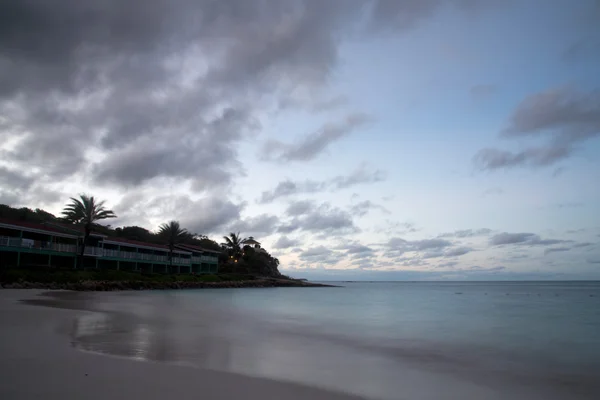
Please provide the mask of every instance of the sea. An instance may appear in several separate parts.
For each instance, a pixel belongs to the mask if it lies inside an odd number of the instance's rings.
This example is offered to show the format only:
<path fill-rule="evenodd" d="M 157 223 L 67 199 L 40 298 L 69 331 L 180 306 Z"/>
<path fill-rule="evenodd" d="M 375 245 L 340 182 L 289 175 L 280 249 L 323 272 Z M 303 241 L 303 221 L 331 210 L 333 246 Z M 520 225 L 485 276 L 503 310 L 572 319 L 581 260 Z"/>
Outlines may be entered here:
<path fill-rule="evenodd" d="M 78 293 L 78 307 L 95 311 L 83 314 L 67 328 L 73 345 L 81 350 L 137 359 L 143 362 L 161 362 L 216 370 L 310 385 L 382 400 L 424 399 L 600 399 L 600 282 L 548 282 L 326 282 L 340 287 L 244 289 L 220 289 L 103 293 Z"/>

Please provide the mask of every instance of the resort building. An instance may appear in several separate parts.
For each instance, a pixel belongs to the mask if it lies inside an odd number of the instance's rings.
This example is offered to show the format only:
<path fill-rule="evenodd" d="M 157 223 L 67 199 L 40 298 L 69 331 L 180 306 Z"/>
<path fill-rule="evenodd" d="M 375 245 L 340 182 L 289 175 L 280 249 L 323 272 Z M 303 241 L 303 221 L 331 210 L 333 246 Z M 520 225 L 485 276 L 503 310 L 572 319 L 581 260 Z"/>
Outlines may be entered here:
<path fill-rule="evenodd" d="M 0 266 L 46 265 L 51 266 L 77 266 L 77 258 L 80 253 L 83 231 L 77 227 L 49 222 L 40 224 L 17 221 L 0 220 Z M 117 237 L 112 237 L 92 232 L 84 249 L 84 267 L 148 272 L 169 273 L 169 247 L 164 245 L 130 240 Z M 204 249 L 196 246 L 180 245 L 173 251 L 173 273 L 216 273 L 218 269 L 218 251 Z"/>

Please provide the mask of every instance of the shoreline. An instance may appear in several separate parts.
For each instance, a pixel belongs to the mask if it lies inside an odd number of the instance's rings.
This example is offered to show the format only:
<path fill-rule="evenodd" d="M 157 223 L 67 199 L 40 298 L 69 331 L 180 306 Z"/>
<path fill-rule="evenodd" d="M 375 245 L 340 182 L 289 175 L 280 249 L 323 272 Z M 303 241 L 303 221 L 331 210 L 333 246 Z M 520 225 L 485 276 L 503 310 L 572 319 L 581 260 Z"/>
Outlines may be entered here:
<path fill-rule="evenodd" d="M 110 398 L 119 399 L 144 398 L 149 400 L 174 398 L 183 399 L 243 399 L 253 400 L 266 399 L 299 400 L 304 399 L 327 400 L 365 400 L 361 397 L 300 384 L 202 368 L 158 362 L 150 362 L 77 350 L 71 345 L 67 328 L 78 318 L 98 312 L 81 309 L 69 309 L 35 305 L 29 301 L 46 297 L 44 291 L 2 290 L 0 294 L 0 315 L 4 322 L 0 331 L 0 375 L 0 398 L 15 400 L 37 398 L 64 400 L 85 398 L 93 400 Z"/>
<path fill-rule="evenodd" d="M 259 278 L 251 280 L 208 282 L 181 281 L 165 282 L 139 281 L 116 281 L 88 280 L 76 282 L 68 282 L 62 283 L 52 282 L 48 283 L 23 281 L 24 282 L 4 283 L 0 282 L 0 289 L 34 289 L 57 290 L 86 291 L 96 291 L 159 290 L 203 289 L 259 288 L 296 287 L 296 288 L 309 287 L 338 287 L 340 286 L 301 281 L 273 278 Z"/>

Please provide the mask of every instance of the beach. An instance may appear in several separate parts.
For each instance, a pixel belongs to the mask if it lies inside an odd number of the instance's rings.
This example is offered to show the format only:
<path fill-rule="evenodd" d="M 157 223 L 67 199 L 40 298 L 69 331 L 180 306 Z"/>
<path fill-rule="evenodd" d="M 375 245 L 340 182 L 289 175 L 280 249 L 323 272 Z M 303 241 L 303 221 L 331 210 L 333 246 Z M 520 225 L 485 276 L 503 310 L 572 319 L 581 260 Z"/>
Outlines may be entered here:
<path fill-rule="evenodd" d="M 412 284 L 350 284 L 340 288 L 275 288 L 102 292 L 85 292 L 0 289 L 0 317 L 3 321 L 0 333 L 0 399 L 57 398 L 143 398 L 264 399 L 353 399 L 398 400 L 503 399 L 520 400 L 597 399 L 599 394 L 596 327 L 597 286 L 462 285 L 459 293 L 456 285 Z M 579 310 L 570 314 L 564 308 L 574 306 Z M 539 297 L 526 295 L 531 290 L 539 291 Z"/>
<path fill-rule="evenodd" d="M 15 290 L 5 289 L 0 291 L 0 312 L 2 323 L 0 336 L 0 398 L 8 400 L 44 398 L 61 400 L 76 399 L 179 399 L 306 399 L 359 400 L 357 396 L 345 395 L 300 385 L 221 372 L 153 362 L 142 362 L 122 357 L 109 357 L 77 350 L 70 345 L 69 337 L 65 329 L 76 317 L 84 315 L 88 312 L 21 304 L 20 299 L 37 299 L 42 292 L 37 290 Z"/>

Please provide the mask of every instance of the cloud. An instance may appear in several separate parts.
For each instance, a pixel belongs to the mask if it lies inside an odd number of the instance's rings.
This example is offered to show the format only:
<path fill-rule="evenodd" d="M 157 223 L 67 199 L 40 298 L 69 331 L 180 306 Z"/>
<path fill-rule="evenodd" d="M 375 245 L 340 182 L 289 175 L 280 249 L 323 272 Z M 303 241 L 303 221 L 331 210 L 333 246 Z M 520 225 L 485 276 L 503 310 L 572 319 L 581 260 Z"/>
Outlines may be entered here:
<path fill-rule="evenodd" d="M 272 190 L 263 192 L 258 202 L 263 204 L 272 202 L 277 199 L 300 194 L 305 194 L 316 193 L 326 191 L 334 191 L 343 189 L 362 184 L 376 183 L 385 180 L 385 175 L 382 171 L 369 169 L 364 165 L 362 165 L 348 175 L 340 175 L 327 180 L 321 181 L 308 180 L 300 182 L 295 182 L 289 179 L 278 183 L 276 187 Z"/>
<path fill-rule="evenodd" d="M 342 254 L 334 252 L 334 251 L 323 246 L 318 246 L 306 250 L 299 254 L 299 260 L 313 264 L 317 264 L 334 265 L 338 263 L 343 256 Z"/>
<path fill-rule="evenodd" d="M 573 248 L 582 248 L 592 246 L 595 244 L 593 243 L 588 242 L 584 242 L 582 243 L 577 243 L 573 245 Z"/>
<path fill-rule="evenodd" d="M 553 165 L 562 160 L 571 156 L 578 145 L 590 139 L 600 135 L 600 90 L 595 90 L 584 92 L 568 87 L 562 87 L 530 95 L 521 102 L 514 111 L 507 127 L 500 134 L 506 138 L 541 137 L 547 138 L 548 143 L 541 146 L 533 147 L 514 152 L 490 148 L 480 150 L 474 157 L 475 164 L 482 170 L 491 170 L 521 166 L 542 167 Z"/>
<path fill-rule="evenodd" d="M 316 132 L 308 135 L 298 142 L 294 144 L 286 144 L 277 140 L 270 140 L 263 146 L 262 153 L 262 158 L 266 160 L 274 160 L 283 162 L 302 161 L 309 161 L 314 159 L 327 149 L 332 143 L 348 135 L 356 129 L 366 124 L 370 119 L 366 114 L 360 113 L 355 113 L 347 116 L 342 122 L 336 123 L 328 123 Z"/>
<path fill-rule="evenodd" d="M 474 229 L 458 230 L 453 232 L 440 234 L 439 237 L 445 237 L 466 238 L 480 236 L 484 236 L 490 234 L 493 230 L 486 228 L 481 228 L 479 229 Z"/>
<path fill-rule="evenodd" d="M 491 237 L 489 241 L 490 245 L 494 246 L 514 244 L 527 245 L 536 245 L 545 246 L 573 242 L 568 240 L 550 239 L 541 239 L 538 235 L 531 233 L 510 233 L 504 232 L 495 235 Z"/>
<path fill-rule="evenodd" d="M 314 201 L 303 200 L 301 201 L 294 201 L 289 204 L 286 210 L 286 214 L 290 216 L 298 216 L 306 214 L 312 209 L 317 207 Z"/>
<path fill-rule="evenodd" d="M 286 236 L 281 236 L 275 243 L 273 247 L 276 249 L 285 249 L 297 246 L 300 244 L 300 241 L 296 239 L 291 239 Z"/>
<path fill-rule="evenodd" d="M 350 212 L 354 215 L 360 216 L 364 216 L 368 213 L 373 210 L 378 210 L 385 214 L 391 214 L 388 209 L 380 205 L 374 203 L 368 200 L 355 204 L 350 207 Z"/>
<path fill-rule="evenodd" d="M 240 232 L 244 236 L 267 236 L 275 232 L 279 223 L 279 219 L 277 216 L 266 214 L 261 214 L 259 215 L 239 220 L 233 222 L 227 230 L 233 232 Z"/>
<path fill-rule="evenodd" d="M 392 237 L 384 244 L 385 252 L 384 254 L 389 257 L 397 257 L 402 255 L 407 252 L 417 252 L 426 251 L 424 258 L 434 258 L 443 256 L 443 250 L 447 247 L 452 246 L 452 242 L 440 238 L 416 240 L 412 241 L 397 237 Z"/>
<path fill-rule="evenodd" d="M 457 248 L 450 249 L 444 252 L 444 256 L 447 257 L 451 257 L 464 255 L 472 251 L 473 251 L 473 249 L 468 247 L 455 247 Z"/>
<path fill-rule="evenodd" d="M 530 233 L 508 233 L 504 232 L 504 233 L 497 234 L 490 238 L 490 245 L 497 245 L 516 244 L 526 242 L 537 235 Z"/>
<path fill-rule="evenodd" d="M 569 251 L 572 249 L 568 247 L 557 247 L 555 248 L 549 248 L 544 250 L 544 253 L 545 255 L 550 253 L 559 252 L 564 252 Z"/>
<path fill-rule="evenodd" d="M 235 204 L 226 198 L 218 196 L 212 196 L 194 200 L 186 195 L 167 195 L 152 197 L 148 197 L 146 192 L 140 191 L 130 193 L 124 196 L 119 203 L 111 207 L 119 217 L 115 220 L 115 224 L 124 225 L 130 224 L 144 227 L 150 230 L 155 230 L 158 224 L 172 220 L 179 220 L 182 226 L 194 233 L 205 234 L 224 234 L 228 226 L 235 221 L 240 221 L 240 213 L 244 206 L 243 204 Z M 158 222 L 153 225 L 153 220 Z"/>
<path fill-rule="evenodd" d="M 277 230 L 281 233 L 290 233 L 296 231 L 302 231 L 327 235 L 331 234 L 342 235 L 359 232 L 359 228 L 354 224 L 352 216 L 347 212 L 336 207 L 333 207 L 327 203 L 322 204 L 313 208 L 302 214 L 298 214 L 292 217 L 290 221 L 285 221 Z"/>

